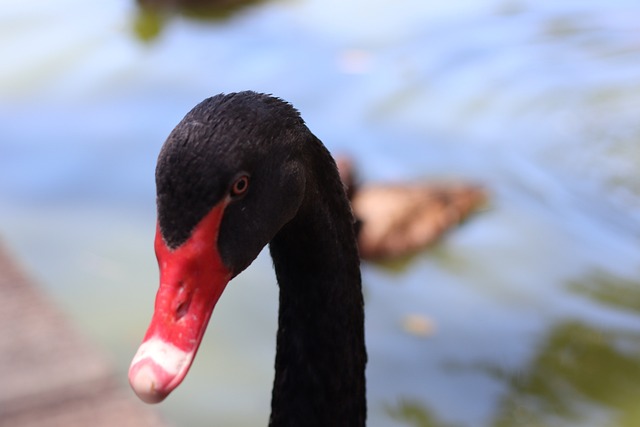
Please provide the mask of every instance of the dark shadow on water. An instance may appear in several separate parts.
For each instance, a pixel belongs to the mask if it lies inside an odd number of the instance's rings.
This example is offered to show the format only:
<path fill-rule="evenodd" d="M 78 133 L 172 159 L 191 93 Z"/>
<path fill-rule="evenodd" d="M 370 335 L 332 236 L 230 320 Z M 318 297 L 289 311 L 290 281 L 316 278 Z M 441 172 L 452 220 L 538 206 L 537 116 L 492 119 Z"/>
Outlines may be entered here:
<path fill-rule="evenodd" d="M 134 31 L 137 37 L 146 42 L 152 41 L 159 36 L 167 23 L 176 16 L 182 16 L 192 20 L 217 22 L 225 20 L 249 6 L 266 3 L 266 0 L 136 0 L 138 10 L 134 22 Z"/>

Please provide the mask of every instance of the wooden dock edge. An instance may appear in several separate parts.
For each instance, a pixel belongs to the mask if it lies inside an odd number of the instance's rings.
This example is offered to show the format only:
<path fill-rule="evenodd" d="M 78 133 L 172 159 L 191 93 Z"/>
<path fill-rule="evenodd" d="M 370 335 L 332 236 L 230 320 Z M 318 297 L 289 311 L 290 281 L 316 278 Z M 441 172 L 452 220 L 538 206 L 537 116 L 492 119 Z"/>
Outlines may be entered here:
<path fill-rule="evenodd" d="M 166 427 L 167 425 L 154 410 L 141 402 L 115 378 L 115 371 L 105 357 L 76 331 L 65 316 L 41 290 L 33 283 L 10 255 L 0 240 L 0 426 L 23 427 L 101 427 L 105 426 L 128 427 Z"/>

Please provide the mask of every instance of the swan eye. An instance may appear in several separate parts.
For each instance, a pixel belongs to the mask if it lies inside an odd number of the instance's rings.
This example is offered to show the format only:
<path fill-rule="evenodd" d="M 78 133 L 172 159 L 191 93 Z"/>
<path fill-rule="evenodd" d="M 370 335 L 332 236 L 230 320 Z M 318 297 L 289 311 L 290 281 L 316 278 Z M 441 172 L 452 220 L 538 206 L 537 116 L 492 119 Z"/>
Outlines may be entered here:
<path fill-rule="evenodd" d="M 230 192 L 231 197 L 238 197 L 246 193 L 249 187 L 249 177 L 246 175 L 242 175 L 235 181 L 231 187 Z"/>

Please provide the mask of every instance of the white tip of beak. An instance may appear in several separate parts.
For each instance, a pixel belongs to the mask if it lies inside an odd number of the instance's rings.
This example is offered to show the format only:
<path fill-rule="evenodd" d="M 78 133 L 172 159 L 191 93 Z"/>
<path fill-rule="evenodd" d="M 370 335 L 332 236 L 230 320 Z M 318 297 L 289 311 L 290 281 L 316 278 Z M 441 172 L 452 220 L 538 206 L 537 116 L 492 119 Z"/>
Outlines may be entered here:
<path fill-rule="evenodd" d="M 142 343 L 132 361 L 129 371 L 129 381 L 132 388 L 138 397 L 146 403 L 160 403 L 184 379 L 193 359 L 194 352 L 186 352 L 158 338 L 154 337 Z"/>

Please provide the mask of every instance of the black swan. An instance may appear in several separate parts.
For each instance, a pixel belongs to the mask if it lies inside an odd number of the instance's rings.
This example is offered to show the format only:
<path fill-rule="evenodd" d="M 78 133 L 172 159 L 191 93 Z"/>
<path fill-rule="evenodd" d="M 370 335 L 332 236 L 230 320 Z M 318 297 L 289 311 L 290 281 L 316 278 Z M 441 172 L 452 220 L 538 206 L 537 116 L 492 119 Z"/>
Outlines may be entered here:
<path fill-rule="evenodd" d="M 340 174 L 351 202 L 354 214 L 358 221 L 357 241 L 361 258 L 365 260 L 380 261 L 392 260 L 409 256 L 434 243 L 487 201 L 486 191 L 480 186 L 472 183 L 450 181 L 432 182 L 387 183 L 360 185 L 357 181 L 352 160 L 347 157 L 341 156 L 336 159 Z"/>
<path fill-rule="evenodd" d="M 156 172 L 158 222 L 155 243 L 160 272 L 160 285 L 150 326 L 128 372 L 130 384 L 140 399 L 150 403 L 160 402 L 183 380 L 192 362 L 215 304 L 229 281 L 247 267 L 268 242 L 280 290 L 274 383 L 269 426 L 364 426 L 366 420 L 364 310 L 353 216 L 333 158 L 318 138 L 309 131 L 299 113 L 289 104 L 278 98 L 249 91 L 211 97 L 192 109 L 170 134 L 159 155 Z"/>

